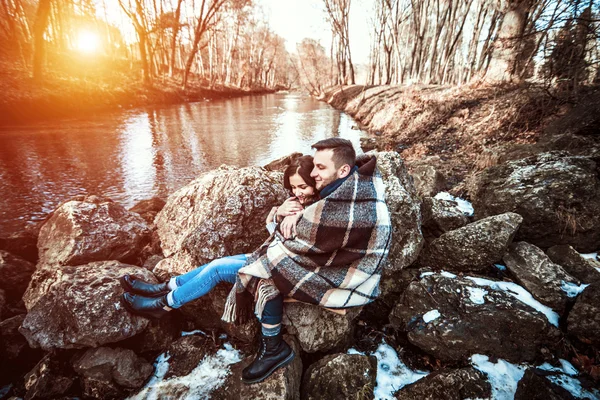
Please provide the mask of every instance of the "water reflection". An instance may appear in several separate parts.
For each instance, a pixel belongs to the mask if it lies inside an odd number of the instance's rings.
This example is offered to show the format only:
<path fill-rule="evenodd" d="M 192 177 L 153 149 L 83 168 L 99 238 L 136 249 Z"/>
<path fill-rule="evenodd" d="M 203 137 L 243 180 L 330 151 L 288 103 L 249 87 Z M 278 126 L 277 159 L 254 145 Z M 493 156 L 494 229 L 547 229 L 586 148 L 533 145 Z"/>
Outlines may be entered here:
<path fill-rule="evenodd" d="M 155 196 L 165 197 L 201 174 L 222 164 L 240 166 L 261 165 L 295 151 L 311 154 L 310 144 L 324 138 L 338 136 L 350 139 L 358 150 L 361 132 L 351 129 L 354 123 L 350 118 L 325 104 L 297 94 L 276 94 L 209 102 L 203 102 L 103 114 L 90 118 L 0 128 L 0 235 L 22 229 L 24 225 L 41 219 L 62 202 L 78 194 L 102 194 L 130 208 L 137 201 Z"/>

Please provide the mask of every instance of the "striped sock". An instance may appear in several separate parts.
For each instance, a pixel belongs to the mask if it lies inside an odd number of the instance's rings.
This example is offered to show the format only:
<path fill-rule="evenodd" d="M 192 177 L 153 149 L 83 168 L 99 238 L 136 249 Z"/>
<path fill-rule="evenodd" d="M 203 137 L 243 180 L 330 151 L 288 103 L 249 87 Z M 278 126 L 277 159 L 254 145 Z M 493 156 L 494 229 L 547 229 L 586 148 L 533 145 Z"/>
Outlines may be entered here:
<path fill-rule="evenodd" d="M 275 336 L 279 334 L 281 330 L 281 324 L 279 324 L 274 327 L 270 328 L 268 328 L 263 325 L 261 327 L 263 336 L 269 336 L 267 337 Z"/>

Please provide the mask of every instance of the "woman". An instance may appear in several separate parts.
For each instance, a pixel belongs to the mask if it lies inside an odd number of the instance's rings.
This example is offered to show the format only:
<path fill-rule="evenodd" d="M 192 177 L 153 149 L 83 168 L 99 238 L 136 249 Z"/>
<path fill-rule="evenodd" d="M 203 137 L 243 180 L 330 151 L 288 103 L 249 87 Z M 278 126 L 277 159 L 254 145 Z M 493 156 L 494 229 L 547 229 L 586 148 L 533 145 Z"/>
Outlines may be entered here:
<path fill-rule="evenodd" d="M 126 309 L 132 313 L 152 318 L 159 318 L 174 308 L 178 308 L 205 295 L 220 282 L 235 283 L 238 270 L 244 266 L 248 258 L 245 253 L 214 260 L 185 274 L 171 278 L 168 282 L 157 284 L 150 284 L 136 279 L 130 275 L 126 275 L 121 278 L 121 283 L 126 291 L 123 295 L 123 302 Z M 284 173 L 283 186 L 294 195 L 288 199 L 279 207 L 273 207 L 266 220 L 267 228 L 272 235 L 281 233 L 284 238 L 292 235 L 295 222 L 301 215 L 304 208 L 319 199 L 314 180 L 310 175 L 313 168 L 313 156 L 303 156 L 293 161 Z M 245 383 L 261 382 L 276 369 L 290 362 L 294 357 L 294 353 L 281 338 L 281 322 L 283 311 L 283 298 L 280 296 L 266 303 L 261 319 L 262 327 L 262 337 L 260 353 L 269 367 L 266 372 L 259 358 L 242 373 Z M 276 357 L 282 360 L 269 360 L 269 355 L 262 351 L 264 341 L 276 341 Z M 281 221 L 280 232 L 276 233 L 277 225 Z"/>

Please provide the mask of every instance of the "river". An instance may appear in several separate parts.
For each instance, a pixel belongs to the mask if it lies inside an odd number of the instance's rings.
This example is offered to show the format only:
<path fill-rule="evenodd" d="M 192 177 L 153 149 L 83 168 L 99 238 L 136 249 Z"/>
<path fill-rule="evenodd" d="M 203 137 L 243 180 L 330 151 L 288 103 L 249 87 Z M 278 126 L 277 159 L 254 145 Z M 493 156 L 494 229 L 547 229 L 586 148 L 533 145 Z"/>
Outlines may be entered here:
<path fill-rule="evenodd" d="M 351 118 L 326 104 L 300 94 L 290 93 L 274 94 L 111 112 L 93 116 L 0 127 L 0 237 L 21 230 L 27 225 L 41 220 L 61 203 L 78 194 L 96 194 L 106 196 L 129 208 L 139 201 L 157 196 L 165 198 L 204 172 L 225 164 L 241 167 L 264 164 L 295 151 L 312 154 L 310 147 L 313 142 L 330 137 L 342 137 L 351 140 L 359 151 L 362 132 L 351 128 L 355 125 Z"/>

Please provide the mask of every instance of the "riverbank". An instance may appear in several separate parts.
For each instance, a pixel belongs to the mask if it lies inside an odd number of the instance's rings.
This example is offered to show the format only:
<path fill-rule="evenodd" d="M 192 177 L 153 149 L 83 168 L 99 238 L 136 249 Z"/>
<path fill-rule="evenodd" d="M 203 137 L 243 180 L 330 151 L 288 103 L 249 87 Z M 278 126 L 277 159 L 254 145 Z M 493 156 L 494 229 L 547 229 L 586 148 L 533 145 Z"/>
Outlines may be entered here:
<path fill-rule="evenodd" d="M 321 99 L 334 107 L 351 115 L 361 128 L 371 133 L 372 137 L 363 147 L 398 151 L 410 167 L 421 165 L 432 166 L 446 176 L 448 188 L 455 194 L 464 195 L 468 179 L 474 173 L 506 160 L 518 158 L 548 150 L 599 151 L 600 147 L 600 90 L 596 87 L 583 89 L 577 97 L 552 95 L 546 88 L 534 85 L 504 85 L 473 84 L 458 87 L 426 86 L 363 86 L 359 85 L 330 88 Z M 557 137 L 564 134 L 572 135 L 557 141 Z"/>
<path fill-rule="evenodd" d="M 118 109 L 124 109 L 155 105 L 166 105 L 260 94 L 273 93 L 275 89 L 244 89 L 214 84 L 211 89 L 208 82 L 203 82 L 192 79 L 186 89 L 182 89 L 180 78 L 156 78 L 152 85 L 144 85 L 139 76 L 132 76 L 126 68 L 102 69 L 91 66 L 87 69 L 80 66 L 72 70 L 82 70 L 87 72 L 75 74 L 71 71 L 59 70 L 49 70 L 43 83 L 36 83 L 30 76 L 30 71 L 24 69 L 15 63 L 0 61 L 0 90 L 3 94 L 0 104 L 0 125 L 77 116 Z"/>

